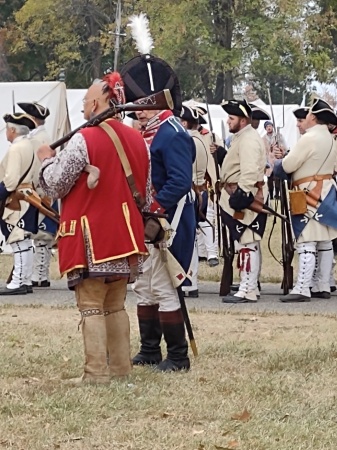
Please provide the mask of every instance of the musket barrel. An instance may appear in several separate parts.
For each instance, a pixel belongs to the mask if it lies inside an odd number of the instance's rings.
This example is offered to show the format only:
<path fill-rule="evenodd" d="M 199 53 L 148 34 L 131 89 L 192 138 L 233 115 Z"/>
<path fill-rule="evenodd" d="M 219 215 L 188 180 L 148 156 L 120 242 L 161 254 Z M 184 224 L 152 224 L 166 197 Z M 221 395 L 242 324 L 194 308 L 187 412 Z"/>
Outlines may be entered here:
<path fill-rule="evenodd" d="M 82 129 L 85 128 L 99 125 L 102 122 L 114 116 L 119 113 L 124 112 L 148 110 L 158 110 L 173 109 L 173 101 L 169 90 L 165 88 L 165 90 L 147 97 L 137 100 L 137 103 L 128 103 L 121 105 L 113 105 L 109 108 L 83 124 L 63 137 L 51 144 L 49 148 L 55 149 L 61 146 L 70 140 L 72 136 Z"/>

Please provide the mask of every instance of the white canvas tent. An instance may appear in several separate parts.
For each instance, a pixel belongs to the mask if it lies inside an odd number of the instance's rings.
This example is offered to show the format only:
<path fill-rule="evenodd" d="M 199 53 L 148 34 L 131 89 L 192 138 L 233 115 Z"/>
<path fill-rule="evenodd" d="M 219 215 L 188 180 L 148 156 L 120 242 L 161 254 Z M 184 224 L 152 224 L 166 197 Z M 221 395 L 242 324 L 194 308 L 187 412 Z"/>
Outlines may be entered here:
<path fill-rule="evenodd" d="M 71 126 L 72 130 L 73 129 L 77 128 L 85 122 L 82 111 L 83 109 L 83 99 L 86 93 L 87 89 L 67 89 L 67 98 L 69 114 Z"/>
<path fill-rule="evenodd" d="M 66 134 L 70 129 L 70 125 L 67 106 L 66 88 L 64 83 L 60 82 L 17 82 L 15 83 L 0 83 L 0 96 L 1 100 L 0 105 L 0 159 L 2 159 L 8 148 L 9 144 L 6 139 L 5 124 L 1 119 L 4 114 L 13 112 L 13 98 L 15 103 L 15 111 L 18 112 L 22 111 L 16 104 L 19 102 L 30 102 L 35 101 L 49 108 L 50 114 L 46 121 L 45 125 L 48 133 L 52 140 L 55 141 Z"/>
<path fill-rule="evenodd" d="M 50 116 L 46 120 L 45 126 L 53 142 L 62 137 L 70 131 L 70 125 L 67 105 L 66 88 L 64 83 L 60 82 L 16 82 L 14 83 L 0 83 L 0 160 L 3 158 L 10 144 L 6 138 L 6 125 L 2 118 L 4 114 L 13 112 L 13 100 L 15 101 L 15 112 L 23 112 L 16 104 L 18 102 L 31 102 L 35 101 L 49 108 L 50 112 Z M 4 251 L 10 251 L 10 247 L 3 246 Z M 0 244 L 3 239 L 0 232 Z"/>

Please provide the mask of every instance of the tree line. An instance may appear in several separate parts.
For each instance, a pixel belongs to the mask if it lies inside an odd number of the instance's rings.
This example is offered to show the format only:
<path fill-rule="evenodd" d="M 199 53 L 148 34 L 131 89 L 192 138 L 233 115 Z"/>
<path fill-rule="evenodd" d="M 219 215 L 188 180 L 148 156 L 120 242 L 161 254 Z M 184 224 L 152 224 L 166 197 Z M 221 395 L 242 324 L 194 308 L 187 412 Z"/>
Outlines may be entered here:
<path fill-rule="evenodd" d="M 235 0 L 172 0 L 165 2 L 142 0 L 123 0 L 122 5 L 122 31 L 127 36 L 121 37 L 119 62 L 121 66 L 136 53 L 127 25 L 130 15 L 145 12 L 148 16 L 155 47 L 153 53 L 169 62 L 177 71 L 185 98 L 207 99 L 211 103 L 220 103 L 223 99 L 242 94 L 246 85 L 262 99 L 268 102 L 267 87 L 271 90 L 273 103 L 281 103 L 283 96 L 286 103 L 300 103 L 303 95 L 314 80 L 322 82 L 334 82 L 336 77 L 337 41 L 337 2 L 333 0 Z M 113 66 L 115 43 L 115 22 L 117 0 L 24 0 L 0 0 L 0 81 L 30 81 L 58 79 L 61 69 L 65 69 L 67 87 L 72 88 L 83 88 Z"/>

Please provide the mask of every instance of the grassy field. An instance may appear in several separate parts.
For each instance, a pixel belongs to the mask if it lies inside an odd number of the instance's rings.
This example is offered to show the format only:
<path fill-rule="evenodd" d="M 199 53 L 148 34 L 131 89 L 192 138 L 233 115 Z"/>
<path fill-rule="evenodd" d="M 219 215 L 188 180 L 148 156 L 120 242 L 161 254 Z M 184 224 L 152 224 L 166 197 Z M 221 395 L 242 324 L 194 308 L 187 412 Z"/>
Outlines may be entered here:
<path fill-rule="evenodd" d="M 62 379 L 80 375 L 82 363 L 82 347 L 81 334 L 77 331 L 78 315 L 75 309 L 9 307 L 0 307 L 1 402 L 0 407 L 0 449 L 33 450 L 51 449 L 72 450 L 123 450 L 216 450 L 335 450 L 337 446 L 337 380 L 336 317 L 259 315 L 192 312 L 191 317 L 196 333 L 200 356 L 192 362 L 192 369 L 189 373 L 169 374 L 158 374 L 147 368 L 135 368 L 127 379 L 113 380 L 109 386 L 93 386 L 69 387 Z M 138 349 L 138 334 L 134 309 L 130 309 L 133 353 Z"/>

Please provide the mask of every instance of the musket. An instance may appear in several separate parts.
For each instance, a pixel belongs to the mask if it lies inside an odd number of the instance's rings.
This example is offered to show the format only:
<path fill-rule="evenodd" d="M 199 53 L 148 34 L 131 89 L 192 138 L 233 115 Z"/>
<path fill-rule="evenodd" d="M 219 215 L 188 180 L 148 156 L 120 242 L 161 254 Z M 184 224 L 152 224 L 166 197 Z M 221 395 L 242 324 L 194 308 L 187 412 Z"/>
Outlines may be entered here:
<path fill-rule="evenodd" d="M 15 114 L 15 94 L 13 89 L 12 91 L 12 106 L 13 114 Z"/>
<path fill-rule="evenodd" d="M 270 107 L 272 119 L 274 130 L 276 126 L 276 125 L 273 109 L 271 98 L 271 95 L 270 90 L 271 89 L 267 88 L 268 95 L 268 99 Z M 276 136 L 276 140 L 277 142 L 277 138 Z M 275 143 L 278 144 L 278 142 Z"/>
<path fill-rule="evenodd" d="M 58 211 L 55 210 L 50 206 L 34 191 L 29 188 L 19 191 L 15 192 L 15 196 L 11 197 L 13 198 L 12 203 L 17 202 L 21 200 L 25 200 L 25 201 L 33 206 L 37 209 L 44 215 L 49 218 L 57 224 L 59 224 L 60 217 Z"/>
<path fill-rule="evenodd" d="M 223 220 L 220 222 L 221 213 L 219 204 L 221 195 L 220 184 L 220 174 L 217 153 L 216 150 L 213 155 L 215 165 L 217 182 L 214 188 L 216 196 L 216 214 L 217 218 L 218 240 L 218 247 L 221 248 L 221 236 L 222 238 L 224 265 L 220 285 L 219 296 L 227 296 L 230 292 L 230 287 L 233 281 L 233 270 L 234 248 L 234 244 L 229 234 L 227 234 L 227 228 Z M 208 103 L 206 99 L 208 119 L 213 145 L 215 142 L 215 138 Z"/>
<path fill-rule="evenodd" d="M 137 100 L 136 103 L 128 103 L 120 105 L 113 104 L 107 109 L 94 117 L 58 140 L 49 146 L 54 150 L 61 146 L 71 139 L 71 137 L 84 128 L 96 126 L 102 122 L 120 113 L 129 111 L 158 110 L 173 109 L 174 107 L 170 91 L 166 89 L 155 94 Z"/>
<path fill-rule="evenodd" d="M 285 215 L 288 219 L 288 222 L 282 222 L 281 225 L 282 247 L 282 255 L 283 277 L 281 288 L 286 296 L 293 287 L 293 271 L 292 262 L 294 255 L 294 247 L 291 223 L 291 218 L 288 201 L 288 180 L 282 180 L 280 186 L 280 191 L 281 213 Z"/>
<path fill-rule="evenodd" d="M 290 212 L 288 200 L 288 189 L 287 180 L 285 180 L 280 182 L 280 193 L 281 213 L 283 217 L 286 217 L 286 220 L 282 220 L 281 224 L 282 254 L 283 278 L 281 286 L 283 290 L 284 295 L 287 295 L 293 286 L 293 269 L 292 262 L 294 254 L 294 249 L 292 229 Z M 271 97 L 270 90 L 268 87 L 268 95 L 272 118 L 275 127 L 275 122 Z M 284 127 L 284 87 L 282 92 L 283 112 L 283 122 L 282 127 Z M 279 126 L 277 129 L 277 144 L 278 146 L 279 134 Z"/>
<path fill-rule="evenodd" d="M 283 221 L 290 224 L 291 223 L 289 219 L 284 215 L 279 213 L 272 208 L 268 205 L 262 202 L 255 198 L 252 204 L 246 208 L 254 212 L 259 213 L 270 214 L 276 217 L 281 219 Z"/>
<path fill-rule="evenodd" d="M 216 194 L 217 201 L 216 204 L 217 227 L 218 233 L 218 248 L 222 247 L 221 246 L 221 229 L 220 214 L 220 210 L 219 203 L 221 194 L 219 186 L 220 184 L 220 173 L 217 154 L 217 153 L 216 149 L 212 154 L 214 161 L 215 166 L 216 176 L 217 179 L 214 187 L 213 187 Z M 212 139 L 212 144 L 215 144 L 215 136 L 213 130 L 212 122 L 208 103 L 206 98 L 206 105 L 208 118 L 208 122 Z"/>

